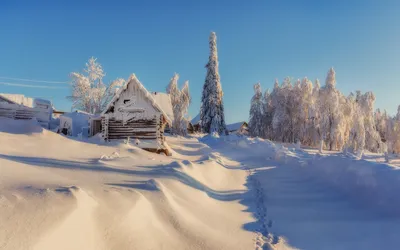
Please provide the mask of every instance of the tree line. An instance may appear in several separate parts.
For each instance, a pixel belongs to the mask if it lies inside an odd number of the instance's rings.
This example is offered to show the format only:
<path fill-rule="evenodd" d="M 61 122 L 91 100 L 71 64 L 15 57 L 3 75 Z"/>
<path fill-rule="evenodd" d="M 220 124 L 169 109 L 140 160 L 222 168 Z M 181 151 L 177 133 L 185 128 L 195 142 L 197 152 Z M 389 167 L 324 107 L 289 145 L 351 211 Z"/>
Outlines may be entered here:
<path fill-rule="evenodd" d="M 346 96 L 336 88 L 336 73 L 332 67 L 327 74 L 325 85 L 321 87 L 318 79 L 313 83 L 307 78 L 293 82 L 290 77 L 286 77 L 281 84 L 276 80 L 272 92 L 266 91 L 263 95 L 260 83 L 254 85 L 254 95 L 251 100 L 251 105 L 249 115 L 249 132 L 251 136 L 264 138 L 275 141 L 301 144 L 322 149 L 351 151 L 361 153 L 365 150 L 373 152 L 382 152 L 400 153 L 400 105 L 396 117 L 390 117 L 386 111 L 382 112 L 378 110 L 374 112 L 375 95 L 371 92 L 362 93 L 357 91 Z"/>

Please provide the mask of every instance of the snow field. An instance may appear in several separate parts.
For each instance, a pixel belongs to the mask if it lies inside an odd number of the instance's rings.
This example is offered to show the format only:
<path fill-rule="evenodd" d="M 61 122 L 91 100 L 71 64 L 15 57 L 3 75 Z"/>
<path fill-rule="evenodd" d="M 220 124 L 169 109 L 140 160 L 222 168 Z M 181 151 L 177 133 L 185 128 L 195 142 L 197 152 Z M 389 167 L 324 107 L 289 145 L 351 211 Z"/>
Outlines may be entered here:
<path fill-rule="evenodd" d="M 168 138 L 172 148 L 178 150 L 172 157 L 162 156 L 144 151 L 132 145 L 122 144 L 103 145 L 71 139 L 46 130 L 31 134 L 12 134 L 7 127 L 0 134 L 0 140 L 8 142 L 0 145 L 0 245 L 0 249 L 252 249 L 253 233 L 241 228 L 244 222 L 253 220 L 250 213 L 243 213 L 246 207 L 237 202 L 245 191 L 244 186 L 246 175 L 243 171 L 227 168 L 212 158 L 218 158 L 220 162 L 234 163 L 217 155 L 210 155 L 210 148 L 194 139 Z M 73 186 L 78 188 L 66 188 Z"/>
<path fill-rule="evenodd" d="M 45 130 L 31 133 L 12 133 L 13 129 L 2 126 L 0 134 L 0 142 L 8 141 L 0 145 L 0 240 L 0 249 L 108 249 L 382 249 L 396 249 L 400 242 L 397 236 L 400 231 L 398 212 L 398 184 L 397 167 L 375 162 L 375 156 L 367 154 L 364 160 L 341 154 L 329 154 L 321 155 L 289 145 L 283 146 L 263 139 L 242 137 L 237 135 L 223 136 L 210 135 L 200 138 L 167 137 L 168 142 L 172 149 L 173 155 L 169 157 L 146 152 L 133 145 L 118 143 L 100 145 L 94 142 L 73 140 Z"/>

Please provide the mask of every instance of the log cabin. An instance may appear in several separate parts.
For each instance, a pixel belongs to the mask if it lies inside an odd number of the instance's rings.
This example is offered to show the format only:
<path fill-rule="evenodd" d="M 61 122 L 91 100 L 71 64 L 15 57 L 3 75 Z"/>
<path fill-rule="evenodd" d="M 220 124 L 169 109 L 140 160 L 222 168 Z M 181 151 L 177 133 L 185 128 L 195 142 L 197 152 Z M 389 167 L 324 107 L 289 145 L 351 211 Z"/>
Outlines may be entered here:
<path fill-rule="evenodd" d="M 171 119 L 156 102 L 151 93 L 146 90 L 146 89 L 133 73 L 126 84 L 120 88 L 105 109 L 101 114 L 101 125 L 103 138 L 107 141 L 122 139 L 127 139 L 134 140 L 136 145 L 144 149 L 152 152 L 170 154 L 168 147 L 165 141 L 164 130 L 167 124 L 171 126 Z"/>
<path fill-rule="evenodd" d="M 248 135 L 248 126 L 247 122 L 243 121 L 244 122 L 239 122 L 227 125 L 226 126 L 227 129 L 229 133 L 234 133 L 242 135 Z"/>

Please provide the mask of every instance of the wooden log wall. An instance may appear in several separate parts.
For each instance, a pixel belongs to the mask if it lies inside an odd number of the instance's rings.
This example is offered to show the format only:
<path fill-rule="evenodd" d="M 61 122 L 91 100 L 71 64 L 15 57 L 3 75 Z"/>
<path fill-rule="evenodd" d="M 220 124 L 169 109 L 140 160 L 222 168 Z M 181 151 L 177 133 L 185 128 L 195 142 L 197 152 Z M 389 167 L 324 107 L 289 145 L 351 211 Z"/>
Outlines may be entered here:
<path fill-rule="evenodd" d="M 0 108 L 0 116 L 6 117 L 14 119 L 30 119 L 34 118 L 36 113 L 38 113 L 38 112 L 31 110 L 4 108 Z"/>
<path fill-rule="evenodd" d="M 155 117 L 154 119 L 144 120 L 132 120 L 125 123 L 124 125 L 122 121 L 113 119 L 109 119 L 108 122 L 107 136 L 105 136 L 105 140 L 121 139 L 125 139 L 129 137 L 132 139 L 158 139 L 159 137 L 157 133 L 158 129 L 158 123 Z"/>

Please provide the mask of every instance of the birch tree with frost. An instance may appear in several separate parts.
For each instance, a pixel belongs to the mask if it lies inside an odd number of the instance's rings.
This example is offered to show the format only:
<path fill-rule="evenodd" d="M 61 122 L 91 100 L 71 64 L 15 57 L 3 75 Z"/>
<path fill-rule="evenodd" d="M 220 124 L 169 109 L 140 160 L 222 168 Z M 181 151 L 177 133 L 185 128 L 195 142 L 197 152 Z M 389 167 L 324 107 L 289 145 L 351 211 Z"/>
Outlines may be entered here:
<path fill-rule="evenodd" d="M 178 86 L 179 75 L 175 73 L 171 79 L 168 85 L 166 90 L 170 97 L 174 117 L 172 127 L 171 129 L 173 134 L 183 135 L 183 136 L 187 135 L 187 129 L 188 123 L 186 118 L 191 99 L 189 91 L 189 83 L 187 80 L 184 84 L 181 91 Z"/>
<path fill-rule="evenodd" d="M 118 87 L 122 86 L 126 81 L 123 79 L 117 79 L 112 82 L 108 85 L 103 83 L 103 78 L 105 74 L 101 65 L 98 63 L 96 58 L 91 57 L 86 64 L 86 68 L 84 69 L 84 73 L 74 72 L 70 73 L 71 79 L 72 94 L 68 97 L 72 102 L 72 108 L 79 109 L 92 114 L 98 114 L 102 112 L 114 95 Z"/>

